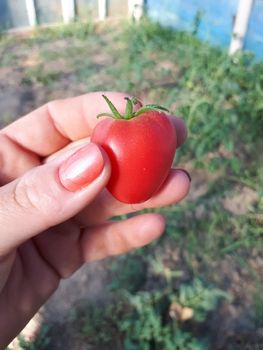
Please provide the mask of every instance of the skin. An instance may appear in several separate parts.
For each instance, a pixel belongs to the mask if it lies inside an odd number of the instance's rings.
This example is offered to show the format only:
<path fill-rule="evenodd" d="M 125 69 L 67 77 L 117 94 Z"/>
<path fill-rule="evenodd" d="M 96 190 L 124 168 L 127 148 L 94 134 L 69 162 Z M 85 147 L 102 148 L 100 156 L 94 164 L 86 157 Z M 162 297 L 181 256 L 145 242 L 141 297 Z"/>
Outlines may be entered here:
<path fill-rule="evenodd" d="M 95 115 L 105 111 L 105 106 L 102 102 L 100 93 L 91 93 L 79 97 L 53 101 L 32 112 L 0 131 L 0 300 L 0 349 L 4 348 L 20 331 L 57 288 L 61 279 L 69 277 L 85 263 L 124 253 L 130 250 L 147 244 L 161 235 L 165 227 L 165 219 L 159 214 L 148 214 L 138 215 L 124 221 L 110 221 L 111 217 L 136 211 L 145 208 L 155 208 L 179 202 L 186 196 L 189 190 L 189 178 L 182 170 L 172 169 L 160 190 L 149 200 L 143 203 L 134 205 L 124 204 L 115 199 L 105 188 L 111 174 L 111 166 L 106 154 L 97 146 L 89 143 L 89 136 L 98 122 Z M 76 191 L 68 190 L 60 172 L 74 153 L 81 148 L 82 160 L 95 150 L 103 165 L 100 170 L 92 173 L 93 182 Z M 178 147 L 186 140 L 186 129 L 181 119 L 170 117 L 176 128 Z M 106 94 L 121 112 L 125 107 L 124 94 L 114 92 Z"/>

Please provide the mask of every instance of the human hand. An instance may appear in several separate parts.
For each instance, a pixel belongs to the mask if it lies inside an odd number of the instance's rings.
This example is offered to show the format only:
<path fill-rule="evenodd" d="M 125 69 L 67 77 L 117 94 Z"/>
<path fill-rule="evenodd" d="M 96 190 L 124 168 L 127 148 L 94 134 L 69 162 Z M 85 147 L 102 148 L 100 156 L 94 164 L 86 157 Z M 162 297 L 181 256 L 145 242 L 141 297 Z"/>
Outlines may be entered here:
<path fill-rule="evenodd" d="M 10 125 L 0 131 L 0 303 L 0 350 L 14 338 L 41 306 L 57 288 L 60 280 L 70 276 L 85 263 L 124 253 L 130 250 L 147 244 L 161 235 L 165 226 L 165 219 L 159 214 L 144 214 L 120 221 L 109 221 L 112 217 L 133 212 L 146 208 L 154 208 L 176 203 L 185 197 L 189 189 L 189 178 L 183 170 L 172 169 L 165 183 L 155 196 L 143 203 L 134 205 L 124 204 L 116 200 L 105 188 L 110 175 L 110 164 L 104 151 L 96 145 L 89 143 L 88 138 L 97 122 L 97 114 L 105 111 L 105 106 L 102 102 L 101 93 L 92 93 L 78 97 L 50 102 Z M 186 137 L 186 130 L 183 122 L 174 116 L 173 121 L 177 131 L 178 145 L 182 144 Z M 124 93 L 106 93 L 121 112 L 125 107 Z"/>

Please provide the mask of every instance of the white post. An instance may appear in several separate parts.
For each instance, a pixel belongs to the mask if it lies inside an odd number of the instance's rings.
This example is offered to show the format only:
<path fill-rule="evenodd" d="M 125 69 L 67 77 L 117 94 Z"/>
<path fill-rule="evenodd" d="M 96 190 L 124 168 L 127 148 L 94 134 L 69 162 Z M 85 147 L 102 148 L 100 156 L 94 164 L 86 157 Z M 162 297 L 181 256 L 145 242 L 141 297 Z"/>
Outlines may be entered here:
<path fill-rule="evenodd" d="M 34 0 L 26 0 L 26 8 L 28 17 L 29 25 L 32 27 L 36 26 L 37 22 L 36 11 L 35 4 Z"/>
<path fill-rule="evenodd" d="M 99 18 L 100 20 L 104 20 L 107 16 L 107 0 L 98 0 L 98 12 Z"/>
<path fill-rule="evenodd" d="M 134 6 L 134 0 L 128 0 L 128 11 L 129 17 L 132 17 L 133 16 Z"/>
<path fill-rule="evenodd" d="M 144 0 L 128 0 L 128 4 L 129 18 L 130 16 L 133 20 L 138 21 L 142 18 L 144 10 Z"/>
<path fill-rule="evenodd" d="M 238 8 L 236 17 L 233 30 L 231 42 L 229 49 L 229 54 L 231 55 L 240 50 L 243 48 L 245 38 L 247 31 L 252 8 L 253 6 L 253 0 L 239 0 Z"/>
<path fill-rule="evenodd" d="M 75 17 L 75 4 L 74 0 L 61 0 L 62 14 L 64 23 L 68 24 L 69 23 L 73 21 L 74 21 Z"/>

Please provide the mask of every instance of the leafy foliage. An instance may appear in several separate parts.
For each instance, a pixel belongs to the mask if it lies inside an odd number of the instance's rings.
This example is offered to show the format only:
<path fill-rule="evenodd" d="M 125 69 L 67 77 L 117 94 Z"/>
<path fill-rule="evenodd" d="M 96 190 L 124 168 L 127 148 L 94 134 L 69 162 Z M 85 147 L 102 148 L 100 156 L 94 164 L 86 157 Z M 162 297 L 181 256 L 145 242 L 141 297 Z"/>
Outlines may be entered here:
<path fill-rule="evenodd" d="M 140 26 L 128 27 L 124 35 L 124 40 L 127 44 L 125 55 L 121 56 L 113 70 L 114 74 L 120 76 L 119 84 L 128 81 L 131 89 L 152 89 L 152 98 L 158 98 L 169 107 L 176 101 L 177 113 L 185 117 L 189 130 L 189 140 L 184 150 L 184 154 L 192 155 L 198 159 L 222 145 L 233 152 L 236 160 L 233 166 L 237 173 L 241 169 L 236 167 L 237 160 L 241 155 L 235 151 L 239 143 L 262 142 L 260 136 L 263 125 L 262 111 L 263 89 L 263 62 L 254 63 L 252 55 L 247 53 L 229 57 L 225 51 L 200 42 L 195 36 L 184 32 L 176 32 L 171 29 L 163 27 L 146 19 Z M 159 83 L 166 78 L 167 85 Z M 149 73 L 154 68 L 154 77 Z M 120 85 L 121 90 L 126 87 Z"/>
<path fill-rule="evenodd" d="M 106 307 L 95 305 L 89 306 L 88 316 L 82 329 L 83 334 L 91 339 L 95 339 L 100 344 L 106 344 L 112 342 L 117 333 L 122 338 L 124 349 L 145 350 L 159 349 L 168 350 L 176 349 L 199 350 L 208 349 L 207 339 L 196 336 L 187 330 L 183 323 L 179 315 L 172 314 L 171 309 L 176 301 L 181 307 L 188 306 L 192 311 L 191 319 L 187 321 L 189 328 L 189 323 L 204 322 L 209 312 L 216 308 L 220 299 L 229 299 L 229 295 L 221 290 L 210 286 L 206 286 L 201 280 L 195 279 L 193 283 L 180 285 L 178 290 L 173 289 L 172 285 L 161 290 L 141 291 L 135 294 L 131 293 L 126 290 L 122 290 L 118 295 L 118 299 L 113 299 Z M 119 275 L 124 274 L 123 269 L 119 269 Z"/>

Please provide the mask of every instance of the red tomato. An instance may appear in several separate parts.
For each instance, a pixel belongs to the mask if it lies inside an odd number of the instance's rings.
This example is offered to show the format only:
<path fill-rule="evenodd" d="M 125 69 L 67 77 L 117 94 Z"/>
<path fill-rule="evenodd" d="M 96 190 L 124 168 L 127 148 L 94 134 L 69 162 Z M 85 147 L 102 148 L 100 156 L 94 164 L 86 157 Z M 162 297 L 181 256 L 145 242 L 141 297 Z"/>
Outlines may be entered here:
<path fill-rule="evenodd" d="M 168 174 L 172 164 L 176 148 L 176 133 L 173 124 L 164 112 L 157 111 L 147 106 L 141 109 L 141 113 L 138 112 L 130 114 L 130 119 L 124 119 L 125 117 L 118 119 L 107 118 L 98 123 L 93 132 L 91 137 L 91 141 L 101 146 L 106 152 L 110 160 L 112 169 L 111 176 L 107 187 L 111 194 L 120 201 L 126 203 L 137 203 L 145 201 L 154 195 L 164 182 Z"/>

